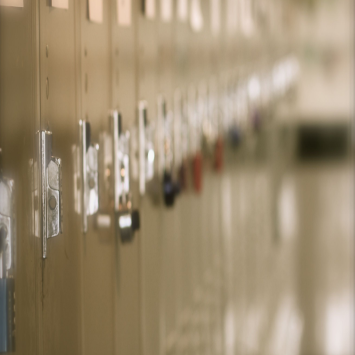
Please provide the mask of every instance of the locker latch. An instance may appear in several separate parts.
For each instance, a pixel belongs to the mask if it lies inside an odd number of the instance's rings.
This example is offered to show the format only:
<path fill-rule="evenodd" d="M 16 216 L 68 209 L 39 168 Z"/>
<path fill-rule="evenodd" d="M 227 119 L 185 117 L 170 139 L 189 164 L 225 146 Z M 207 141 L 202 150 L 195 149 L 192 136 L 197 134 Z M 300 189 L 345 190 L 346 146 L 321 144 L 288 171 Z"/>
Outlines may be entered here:
<path fill-rule="evenodd" d="M 208 92 L 205 98 L 201 97 L 200 98 L 201 101 L 205 101 L 205 113 L 203 116 L 202 128 L 203 134 L 203 141 L 204 155 L 208 157 L 212 164 L 213 169 L 217 171 L 221 171 L 223 166 L 223 148 L 224 146 L 223 141 L 223 137 L 221 127 L 221 118 L 220 111 L 218 108 L 218 101 L 216 95 L 216 88 L 215 83 L 213 80 L 209 83 Z M 232 119 L 229 124 L 229 127 L 231 127 L 234 121 L 234 116 L 232 115 Z M 231 105 L 233 101 L 231 97 Z M 202 93 L 203 96 L 203 90 Z"/>
<path fill-rule="evenodd" d="M 200 193 L 202 189 L 203 160 L 201 152 L 201 140 L 202 130 L 200 122 L 202 117 L 201 116 L 202 114 L 197 101 L 197 94 L 196 90 L 194 86 L 190 86 L 188 92 L 188 116 L 189 138 L 189 154 L 191 158 L 192 162 L 192 166 L 193 186 L 196 192 Z"/>
<path fill-rule="evenodd" d="M 42 254 L 43 258 L 47 258 L 47 239 L 53 237 L 57 236 L 62 233 L 62 198 L 61 163 L 61 159 L 52 156 L 52 132 L 43 130 L 38 133 L 39 140 L 38 175 L 39 197 L 37 191 L 33 191 L 37 197 L 35 205 L 35 211 L 38 215 L 40 222 L 40 228 L 42 240 Z"/>
<path fill-rule="evenodd" d="M 133 209 L 132 202 L 132 198 L 130 190 L 130 160 L 129 147 L 130 133 L 122 131 L 122 118 L 120 113 L 116 109 L 110 113 L 110 128 L 112 144 L 112 181 L 114 200 L 115 222 L 115 229 L 124 243 L 132 240 L 135 231 L 139 229 L 140 224 L 139 219 L 139 211 Z"/>
<path fill-rule="evenodd" d="M 14 277 L 15 234 L 14 215 L 14 181 L 6 178 L 2 174 L 0 169 L 0 353 L 13 352 L 15 349 L 15 300 Z"/>
<path fill-rule="evenodd" d="M 163 180 L 163 189 L 164 201 L 166 206 L 170 207 L 174 205 L 176 195 L 180 192 L 180 188 L 176 180 L 175 176 L 173 176 L 174 171 L 173 166 L 173 154 L 174 150 L 173 143 L 173 136 L 172 132 L 173 124 L 173 118 L 172 114 L 167 112 L 166 102 L 165 97 L 161 95 L 158 99 L 158 116 L 160 132 L 159 137 L 159 161 L 160 175 L 162 172 Z"/>
<path fill-rule="evenodd" d="M 84 120 L 79 120 L 79 145 L 73 147 L 74 163 L 74 176 L 75 182 L 74 186 L 75 202 L 75 208 L 77 213 L 81 214 L 82 220 L 82 230 L 84 234 L 88 232 L 88 216 L 94 215 L 98 210 L 99 205 L 98 166 L 98 158 L 99 144 L 91 144 L 91 128 L 90 123 Z"/>
<path fill-rule="evenodd" d="M 139 152 L 139 190 L 141 195 L 144 195 L 146 191 L 146 183 L 152 180 L 154 176 L 155 154 L 154 144 L 153 139 L 153 133 L 154 129 L 153 125 L 148 123 L 147 102 L 142 100 L 138 105 L 138 128 L 139 142 L 138 146 Z"/>
<path fill-rule="evenodd" d="M 174 151 L 173 155 L 174 165 L 174 169 L 177 171 L 180 190 L 185 190 L 188 186 L 188 158 L 189 142 L 188 137 L 189 133 L 187 109 L 186 98 L 180 90 L 176 89 L 174 96 L 174 128 L 173 141 Z"/>

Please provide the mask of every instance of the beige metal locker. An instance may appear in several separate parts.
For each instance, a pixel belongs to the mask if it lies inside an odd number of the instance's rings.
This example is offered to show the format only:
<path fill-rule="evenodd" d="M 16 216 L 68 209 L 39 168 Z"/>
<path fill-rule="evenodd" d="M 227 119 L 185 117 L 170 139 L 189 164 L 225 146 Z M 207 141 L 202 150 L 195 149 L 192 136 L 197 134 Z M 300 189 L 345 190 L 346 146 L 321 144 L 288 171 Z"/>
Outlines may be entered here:
<path fill-rule="evenodd" d="M 42 302 L 40 315 L 42 320 L 38 331 L 41 335 L 41 354 L 54 354 L 71 353 L 76 354 L 81 352 L 81 318 L 82 314 L 81 301 L 81 264 L 80 252 L 83 243 L 81 236 L 79 218 L 74 212 L 73 189 L 73 178 L 72 145 L 76 144 L 78 135 L 76 121 L 79 112 L 78 101 L 79 77 L 77 57 L 77 39 L 76 20 L 77 4 L 70 3 L 68 11 L 50 6 L 47 0 L 38 1 L 38 16 L 35 24 L 38 28 L 38 46 L 40 125 L 40 130 L 48 130 L 52 131 L 53 141 L 52 154 L 62 159 L 62 188 L 63 234 L 48 240 L 47 258 L 42 261 Z"/>
<path fill-rule="evenodd" d="M 1 168 L 4 176 L 14 180 L 16 213 L 15 222 L 17 226 L 15 251 L 16 255 L 14 280 L 15 284 L 15 315 L 16 319 L 15 330 L 15 354 L 38 354 L 40 349 L 40 336 L 37 330 L 40 324 L 39 313 L 41 306 L 41 242 L 32 234 L 31 223 L 31 193 L 32 187 L 30 181 L 31 174 L 29 164 L 35 153 L 35 141 L 34 133 L 39 124 L 38 115 L 39 109 L 35 101 L 37 94 L 37 78 L 36 28 L 35 24 L 36 12 L 36 4 L 30 0 L 23 8 L 0 8 L 0 132 L 0 143 L 2 164 Z"/>

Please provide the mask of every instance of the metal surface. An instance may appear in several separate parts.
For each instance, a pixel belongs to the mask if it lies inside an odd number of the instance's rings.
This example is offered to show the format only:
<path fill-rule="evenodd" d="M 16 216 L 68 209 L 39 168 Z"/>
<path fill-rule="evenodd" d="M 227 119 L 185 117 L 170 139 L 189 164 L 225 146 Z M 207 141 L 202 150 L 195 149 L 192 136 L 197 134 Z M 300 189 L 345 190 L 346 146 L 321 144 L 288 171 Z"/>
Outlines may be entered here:
<path fill-rule="evenodd" d="M 90 125 L 87 121 L 79 120 L 79 145 L 73 147 L 74 171 L 74 186 L 75 192 L 74 194 L 76 201 L 74 201 L 77 213 L 81 214 L 82 224 L 82 231 L 85 235 L 88 230 L 88 216 L 94 215 L 98 211 L 99 205 L 99 152 L 99 146 L 91 143 L 91 136 Z"/>
<path fill-rule="evenodd" d="M 16 332 L 15 319 L 16 309 L 15 298 L 14 279 L 16 247 L 15 206 L 14 207 L 15 196 L 14 181 L 6 179 L 2 176 L 3 172 L 1 170 L 0 175 L 0 294 L 1 292 L 0 301 L 1 305 L 0 320 L 0 353 L 13 352 L 15 349 L 15 342 Z"/>
<path fill-rule="evenodd" d="M 38 186 L 40 191 L 38 195 L 40 203 L 38 206 L 38 215 L 41 222 L 40 236 L 42 240 L 42 254 L 43 258 L 47 258 L 47 239 L 53 237 L 58 236 L 62 231 L 62 207 L 61 176 L 61 160 L 52 156 L 52 132 L 46 131 L 42 131 L 38 133 L 39 142 L 38 143 L 38 164 L 36 164 L 39 170 L 38 174 L 39 178 Z"/>
<path fill-rule="evenodd" d="M 279 164 L 279 153 L 287 154 L 288 136 L 279 145 L 274 109 L 284 98 L 292 73 L 289 68 L 290 57 L 283 54 L 294 42 L 290 3 L 272 0 L 262 4 L 244 1 L 237 10 L 235 1 L 170 0 L 122 1 L 26 0 L 23 7 L 0 7 L 0 138 L 4 169 L 15 185 L 17 244 L 13 278 L 4 278 L 4 262 L 0 262 L 0 307 L 4 314 L 11 301 L 4 296 L 16 284 L 16 355 L 177 354 L 265 354 L 352 353 L 351 332 L 353 325 L 345 315 L 353 312 L 351 273 L 352 262 L 350 216 L 354 209 L 347 197 L 352 196 L 350 167 L 331 166 L 314 169 L 299 165 L 284 172 Z M 162 203 L 164 181 L 170 186 L 179 179 L 184 187 L 172 209 Z M 218 172 L 214 165 L 217 139 L 224 138 L 225 164 Z M 88 145 L 85 122 L 90 122 L 93 141 L 100 141 L 100 150 Z M 53 131 L 53 151 L 62 161 L 52 158 L 45 134 Z M 141 229 L 132 236 L 138 218 L 133 207 L 139 209 Z M 327 73 L 336 56 L 324 60 Z M 64 223 L 62 237 L 46 239 L 59 233 L 62 219 Z M 0 335 L 7 328 L 0 313 Z M 0 217 L 0 224 L 10 224 L 8 215 Z M 36 132 L 40 132 L 40 153 L 38 157 Z M 203 177 L 200 189 L 196 188 L 195 179 Z M 111 126 L 107 127 L 107 111 L 111 113 Z M 285 105 L 285 111 L 294 112 L 295 106 Z M 77 129 L 79 119 L 81 123 L 79 147 Z M 9 262 L 1 248 L 0 259 Z M 304 98 L 316 100 L 305 90 Z M 4 193 L 2 181 L 0 185 L 0 200 Z M 97 218 L 86 218 L 97 211 Z"/>

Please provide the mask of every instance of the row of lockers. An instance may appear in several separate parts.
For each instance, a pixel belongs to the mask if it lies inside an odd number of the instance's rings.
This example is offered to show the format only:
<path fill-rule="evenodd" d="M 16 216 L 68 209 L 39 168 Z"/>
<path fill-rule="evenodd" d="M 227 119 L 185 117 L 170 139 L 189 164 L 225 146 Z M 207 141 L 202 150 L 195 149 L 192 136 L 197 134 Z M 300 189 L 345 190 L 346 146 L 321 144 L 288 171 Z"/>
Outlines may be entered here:
<path fill-rule="evenodd" d="M 1 351 L 21 354 L 140 354 L 209 352 L 215 354 L 226 352 L 224 314 L 230 292 L 223 288 L 221 278 L 226 262 L 223 258 L 221 202 L 222 178 L 207 165 L 222 167 L 223 146 L 230 142 L 237 144 L 259 127 L 263 112 L 277 102 L 295 82 L 298 72 L 297 61 L 283 45 L 286 33 L 271 38 L 272 30 L 263 34 L 264 27 L 240 34 L 225 27 L 223 17 L 242 3 L 230 1 L 201 1 L 156 3 L 149 1 L 46 1 L 1 1 L 0 11 L 0 143 L 2 151 L 1 216 Z M 174 15 L 175 9 L 187 8 L 187 21 Z M 173 209 L 168 209 L 177 191 L 181 190 Z M 216 10 L 220 17 L 217 21 L 211 11 Z M 252 19 L 257 25 L 256 10 Z M 254 10 L 258 5 L 247 2 Z"/>

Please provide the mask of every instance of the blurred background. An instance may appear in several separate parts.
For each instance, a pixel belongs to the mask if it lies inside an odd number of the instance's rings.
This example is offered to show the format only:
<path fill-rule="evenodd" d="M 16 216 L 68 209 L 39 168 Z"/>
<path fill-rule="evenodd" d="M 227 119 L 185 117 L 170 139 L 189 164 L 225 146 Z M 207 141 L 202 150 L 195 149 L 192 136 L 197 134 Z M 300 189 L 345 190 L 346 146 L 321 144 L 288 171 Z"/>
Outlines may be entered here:
<path fill-rule="evenodd" d="M 246 353 L 289 354 L 354 354 L 354 348 L 354 189 L 353 147 L 354 71 L 354 28 L 353 5 L 350 1 L 298 1 L 294 23 L 290 18 L 293 28 L 293 38 L 300 63 L 300 76 L 296 92 L 290 101 L 279 106 L 276 111 L 276 123 L 279 139 L 274 149 L 279 167 L 276 197 L 278 225 L 277 235 L 284 250 L 278 276 L 285 289 L 284 295 L 276 302 L 270 289 L 270 304 L 266 312 L 275 307 L 273 321 L 266 326 L 265 343 L 261 343 L 259 350 L 252 350 L 252 343 L 248 344 Z M 250 317 L 259 317 L 262 325 L 263 309 L 253 314 L 251 310 Z M 287 146 L 292 146 L 292 158 L 287 157 Z"/>

